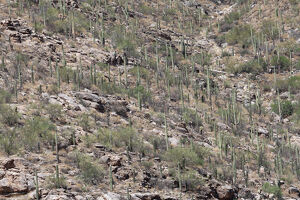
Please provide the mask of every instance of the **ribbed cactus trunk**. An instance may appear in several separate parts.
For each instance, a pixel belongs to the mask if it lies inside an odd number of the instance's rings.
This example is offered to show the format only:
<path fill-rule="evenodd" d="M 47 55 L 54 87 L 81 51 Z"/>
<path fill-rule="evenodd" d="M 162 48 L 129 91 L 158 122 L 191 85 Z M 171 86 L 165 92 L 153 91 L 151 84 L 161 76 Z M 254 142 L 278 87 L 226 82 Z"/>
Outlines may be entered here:
<path fill-rule="evenodd" d="M 110 186 L 110 190 L 113 191 L 113 181 L 112 172 L 112 168 L 110 164 L 109 171 L 109 176 Z"/>
<path fill-rule="evenodd" d="M 38 178 L 37 171 L 35 171 L 35 178 L 36 192 L 36 200 L 39 200 L 39 187 Z"/>
<path fill-rule="evenodd" d="M 166 113 L 164 113 L 164 117 L 165 131 L 165 136 L 166 148 L 167 152 L 169 148 L 168 133 L 167 122 L 166 117 Z"/>

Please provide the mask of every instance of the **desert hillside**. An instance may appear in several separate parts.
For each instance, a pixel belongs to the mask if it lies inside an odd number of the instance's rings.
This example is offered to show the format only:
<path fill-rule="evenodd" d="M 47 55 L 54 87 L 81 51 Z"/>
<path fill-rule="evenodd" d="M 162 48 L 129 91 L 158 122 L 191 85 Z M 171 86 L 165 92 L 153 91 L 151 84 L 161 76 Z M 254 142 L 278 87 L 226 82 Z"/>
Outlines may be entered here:
<path fill-rule="evenodd" d="M 232 200 L 239 199 L 300 199 L 300 23 L 300 0 L 0 0 L 0 199 L 23 200 L 184 200 L 209 199 Z"/>

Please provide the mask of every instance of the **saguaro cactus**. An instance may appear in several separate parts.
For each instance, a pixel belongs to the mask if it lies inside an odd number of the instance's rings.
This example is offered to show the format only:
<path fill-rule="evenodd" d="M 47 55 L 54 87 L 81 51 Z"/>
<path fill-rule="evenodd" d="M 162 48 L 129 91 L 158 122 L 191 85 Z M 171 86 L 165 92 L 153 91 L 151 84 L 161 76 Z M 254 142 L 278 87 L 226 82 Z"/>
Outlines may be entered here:
<path fill-rule="evenodd" d="M 36 199 L 39 200 L 39 187 L 38 178 L 37 171 L 35 171 L 35 178 L 36 192 Z"/>
<path fill-rule="evenodd" d="M 112 168 L 110 164 L 109 170 L 109 174 L 110 186 L 110 190 L 113 191 L 113 181 L 112 172 Z"/>

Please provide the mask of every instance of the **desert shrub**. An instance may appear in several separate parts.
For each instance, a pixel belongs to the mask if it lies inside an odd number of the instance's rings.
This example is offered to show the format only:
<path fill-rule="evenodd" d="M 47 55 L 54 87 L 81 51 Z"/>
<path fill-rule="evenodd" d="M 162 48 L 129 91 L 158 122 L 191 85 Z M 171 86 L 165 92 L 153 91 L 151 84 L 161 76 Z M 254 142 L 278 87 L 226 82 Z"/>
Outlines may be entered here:
<path fill-rule="evenodd" d="M 49 113 L 49 119 L 50 117 L 51 121 L 55 121 L 60 118 L 62 117 L 62 106 L 58 104 L 49 104 L 45 106 L 45 110 L 48 115 Z"/>
<path fill-rule="evenodd" d="M 134 129 L 129 127 L 121 127 L 119 128 L 114 130 L 110 129 L 100 129 L 98 133 L 95 137 L 96 141 L 100 141 L 105 145 L 111 147 L 115 147 L 119 148 L 124 147 L 128 147 L 129 151 L 134 151 L 139 149 L 140 142 Z"/>
<path fill-rule="evenodd" d="M 184 173 L 183 173 L 181 178 L 182 184 L 185 187 L 186 191 L 196 191 L 199 187 L 199 186 L 204 184 L 204 180 L 196 174 L 199 174 L 195 171 L 189 171 Z"/>
<path fill-rule="evenodd" d="M 11 94 L 5 90 L 1 89 L 0 90 L 0 104 L 9 103 L 11 99 Z"/>
<path fill-rule="evenodd" d="M 298 5 L 300 1 L 298 0 L 289 0 L 289 3 L 293 6 L 297 6 Z"/>
<path fill-rule="evenodd" d="M 170 149 L 165 153 L 164 158 L 165 160 L 169 161 L 174 165 L 178 165 L 178 163 L 181 167 L 198 165 L 203 164 L 203 158 L 199 157 L 197 153 L 192 149 L 187 147 L 176 147 L 172 149 Z"/>
<path fill-rule="evenodd" d="M 145 102 L 151 103 L 152 100 L 151 93 L 145 89 L 142 85 L 140 85 L 130 89 L 129 91 L 129 95 L 137 99 L 138 99 L 138 93 L 140 94 L 141 102 L 143 103 L 147 103 Z"/>
<path fill-rule="evenodd" d="M 52 133 L 55 129 L 56 128 L 54 124 L 53 124 L 48 120 L 42 117 L 35 117 L 35 118 L 27 120 L 23 128 L 23 134 L 21 135 L 23 144 L 25 148 L 26 149 L 32 151 L 37 150 L 40 146 L 38 145 L 45 144 L 49 144 L 53 143 L 54 137 Z"/>
<path fill-rule="evenodd" d="M 67 188 L 66 178 L 61 174 L 60 173 L 58 178 L 56 172 L 54 174 L 49 176 L 49 177 L 46 178 L 46 187 L 50 189 L 59 188 Z"/>
<path fill-rule="evenodd" d="M 114 82 L 112 83 L 103 79 L 102 78 L 100 86 L 101 92 L 103 92 L 107 94 L 126 94 L 128 93 L 127 89 L 122 87 Z"/>
<path fill-rule="evenodd" d="M 295 112 L 294 110 L 295 114 L 295 119 L 298 123 L 300 120 L 300 102 L 299 102 L 294 106 Z"/>
<path fill-rule="evenodd" d="M 140 2 L 138 6 L 138 11 L 146 15 L 150 15 L 156 12 L 156 9 L 151 6 L 147 6 L 145 3 L 141 2 Z"/>
<path fill-rule="evenodd" d="M 279 68 L 281 69 L 279 70 L 289 70 L 290 66 L 290 62 L 288 58 L 287 57 L 282 55 L 278 57 L 279 56 L 274 55 L 271 60 L 271 64 L 278 67 Z"/>
<path fill-rule="evenodd" d="M 4 124 L 11 126 L 15 125 L 18 121 L 20 117 L 19 112 L 18 114 L 17 110 L 12 109 L 9 105 L 4 104 L 0 104 L 0 122 L 2 122 Z"/>
<path fill-rule="evenodd" d="M 141 78 L 146 79 L 148 76 L 149 78 L 149 70 L 147 70 L 147 69 L 143 67 L 138 67 L 136 66 L 134 67 L 129 70 L 129 72 L 135 76 L 136 78 L 138 75 L 139 72 Z"/>
<path fill-rule="evenodd" d="M 153 147 L 154 154 L 156 154 L 158 150 L 165 150 L 166 148 L 166 143 L 165 138 L 157 137 L 152 137 L 152 139 L 150 141 Z"/>
<path fill-rule="evenodd" d="M 278 38 L 279 36 L 279 31 L 277 27 L 275 22 L 270 20 L 267 20 L 263 21 L 261 29 L 264 35 L 267 36 L 268 39 L 272 39 L 274 40 Z"/>
<path fill-rule="evenodd" d="M 142 161 L 141 164 L 147 171 L 151 170 L 151 169 L 153 166 L 153 162 L 149 161 Z"/>
<path fill-rule="evenodd" d="M 1 151 L 7 154 L 8 155 L 12 155 L 18 152 L 19 148 L 20 148 L 19 143 L 19 138 L 15 130 L 5 130 L 4 132 L 0 134 L 0 147 Z"/>
<path fill-rule="evenodd" d="M 85 131 L 89 131 L 91 127 L 90 118 L 89 120 L 89 115 L 85 113 L 81 115 L 79 120 L 79 124 L 83 129 Z"/>
<path fill-rule="evenodd" d="M 65 66 L 61 67 L 60 66 L 59 70 L 61 81 L 68 83 L 69 83 L 73 76 L 74 72 L 73 70 Z"/>
<path fill-rule="evenodd" d="M 289 91 L 289 89 L 292 94 L 296 94 L 300 89 L 300 76 L 293 76 L 287 79 L 281 79 L 277 80 L 276 84 L 276 88 L 278 89 L 280 93 L 283 92 Z"/>
<path fill-rule="evenodd" d="M 241 44 L 244 47 L 249 47 L 251 43 L 251 29 L 250 25 L 240 25 L 235 27 L 226 34 L 225 37 L 226 42 L 231 45 L 237 44 Z"/>
<path fill-rule="evenodd" d="M 198 128 L 200 126 L 202 126 L 202 122 L 200 117 L 198 116 L 196 111 L 191 109 L 186 108 L 185 110 L 184 108 L 183 117 L 182 115 L 183 120 L 185 123 L 186 124 L 190 126 Z"/>
<path fill-rule="evenodd" d="M 74 159 L 76 160 L 77 166 L 80 170 L 81 171 L 80 176 L 85 183 L 90 184 L 98 184 L 103 178 L 105 173 L 103 168 L 99 165 L 93 162 L 92 158 L 82 153 L 76 152 L 73 155 Z"/>
<path fill-rule="evenodd" d="M 128 32 L 124 33 L 125 30 L 123 26 L 118 25 L 116 26 L 115 26 L 111 32 L 111 39 L 114 47 L 125 52 L 126 52 L 127 56 L 132 57 L 137 57 L 138 55 L 137 50 L 136 52 L 138 39 L 134 33 Z"/>
<path fill-rule="evenodd" d="M 224 19 L 226 23 L 230 24 L 234 22 L 235 21 L 239 20 L 240 16 L 240 13 L 236 11 L 232 11 L 234 12 L 231 12 L 227 15 L 226 15 Z"/>
<path fill-rule="evenodd" d="M 294 111 L 294 108 L 292 104 L 289 100 L 282 100 L 284 101 L 280 101 L 280 107 L 281 115 L 284 119 L 285 118 L 292 115 Z M 272 111 L 276 113 L 277 114 L 279 114 L 279 107 L 278 102 L 276 99 L 272 105 L 271 104 L 272 110 Z"/>
<path fill-rule="evenodd" d="M 262 186 L 262 190 L 265 192 L 270 194 L 274 194 L 276 196 L 274 197 L 280 198 L 282 197 L 282 193 L 280 187 L 279 187 L 276 185 L 271 185 L 271 184 L 267 182 Z"/>
<path fill-rule="evenodd" d="M 68 24 L 66 20 L 63 20 L 59 19 L 59 17 L 60 13 L 58 9 L 53 7 L 49 7 L 47 10 L 46 16 L 46 20 L 47 28 L 48 30 L 55 33 L 66 34 L 67 32 L 67 30 Z"/>
<path fill-rule="evenodd" d="M 211 61 L 212 55 L 207 52 L 201 52 L 203 53 L 199 53 L 194 56 L 193 59 L 195 62 L 196 63 L 202 66 L 209 65 L 211 64 Z"/>
<path fill-rule="evenodd" d="M 89 28 L 89 21 L 82 13 L 75 11 L 74 12 L 74 18 L 72 17 L 71 11 L 67 17 L 63 18 L 59 15 L 61 15 L 59 9 L 54 7 L 48 7 L 46 11 L 46 21 L 47 29 L 52 32 L 54 33 L 58 33 L 66 35 L 67 34 L 71 33 L 71 22 L 73 18 L 74 22 L 75 34 L 78 35 L 78 34 L 82 33 Z"/>

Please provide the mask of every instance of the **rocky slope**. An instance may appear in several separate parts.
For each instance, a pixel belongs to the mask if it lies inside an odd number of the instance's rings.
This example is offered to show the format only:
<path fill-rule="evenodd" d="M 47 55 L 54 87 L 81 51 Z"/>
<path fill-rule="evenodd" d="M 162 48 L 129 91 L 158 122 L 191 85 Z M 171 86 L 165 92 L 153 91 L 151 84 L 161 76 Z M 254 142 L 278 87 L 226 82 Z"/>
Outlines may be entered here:
<path fill-rule="evenodd" d="M 0 199 L 88 199 L 107 200 L 130 199 L 142 200 L 201 199 L 300 199 L 299 183 L 300 105 L 300 54 L 299 13 L 300 5 L 297 0 L 281 1 L 266 0 L 262 1 L 248 0 L 231 1 L 203 0 L 185 1 L 175 0 L 169 1 L 101 0 L 75 1 L 71 0 L 55 1 L 0 1 L 0 148 L 1 152 L 0 189 Z"/>

